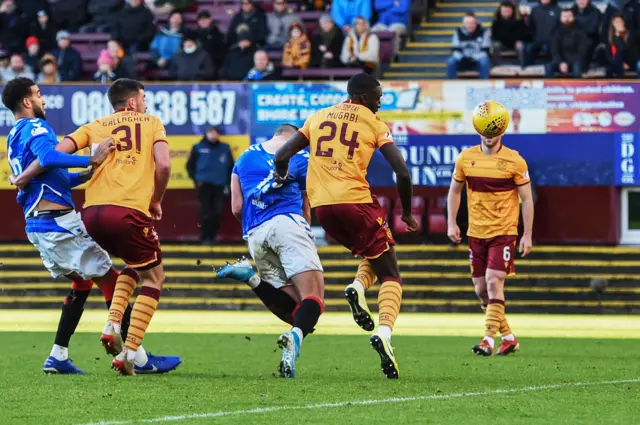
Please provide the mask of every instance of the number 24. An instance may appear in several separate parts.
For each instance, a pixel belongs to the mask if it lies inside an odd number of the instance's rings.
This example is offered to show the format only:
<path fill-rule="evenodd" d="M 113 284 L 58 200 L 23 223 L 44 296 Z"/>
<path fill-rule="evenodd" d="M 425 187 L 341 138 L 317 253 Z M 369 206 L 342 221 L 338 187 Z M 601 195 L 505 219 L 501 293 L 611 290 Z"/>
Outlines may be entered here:
<path fill-rule="evenodd" d="M 337 123 L 330 121 L 324 121 L 319 125 L 319 129 L 322 130 L 329 128 L 329 134 L 319 137 L 317 141 L 316 156 L 327 157 L 333 157 L 334 148 L 329 148 L 326 150 L 322 150 L 322 143 L 332 141 L 336 138 L 337 128 Z M 341 143 L 349 148 L 347 156 L 349 160 L 353 159 L 355 151 L 359 146 L 359 143 L 357 142 L 359 133 L 355 131 L 352 134 L 350 139 L 347 139 L 346 135 L 348 128 L 348 123 L 343 123 L 341 127 L 339 139 Z"/>

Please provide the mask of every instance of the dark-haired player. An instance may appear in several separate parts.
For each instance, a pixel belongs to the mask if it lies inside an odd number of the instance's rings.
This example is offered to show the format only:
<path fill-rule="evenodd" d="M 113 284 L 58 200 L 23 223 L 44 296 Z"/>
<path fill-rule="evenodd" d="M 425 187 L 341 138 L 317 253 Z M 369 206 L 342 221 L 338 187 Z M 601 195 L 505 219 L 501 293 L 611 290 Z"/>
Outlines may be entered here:
<path fill-rule="evenodd" d="M 282 378 L 295 377 L 295 366 L 303 339 L 312 332 L 324 308 L 324 286 L 323 271 L 310 227 L 310 208 L 305 194 L 309 154 L 302 151 L 292 158 L 291 174 L 285 185 L 277 184 L 274 179 L 273 166 L 274 155 L 297 130 L 295 126 L 285 124 L 278 127 L 272 139 L 264 143 L 251 146 L 239 158 L 233 170 L 231 186 L 232 212 L 243 223 L 243 232 L 248 241 L 249 250 L 256 263 L 259 275 L 255 275 L 248 261 L 226 266 L 218 272 L 218 277 L 228 277 L 247 282 L 270 310 L 284 321 L 292 320 L 292 329 L 278 337 L 278 345 L 284 350 L 279 372 Z"/>
<path fill-rule="evenodd" d="M 475 345 L 472 350 L 477 355 L 492 356 L 497 331 L 501 332 L 501 343 L 497 355 L 507 355 L 519 350 L 519 344 L 508 323 L 505 314 L 504 282 L 507 276 L 515 274 L 515 261 L 519 214 L 520 210 L 519 199 L 522 199 L 524 230 L 519 249 L 524 257 L 532 250 L 533 203 L 529 174 L 526 162 L 519 153 L 504 146 L 501 141 L 502 136 L 488 138 L 481 136 L 481 144 L 463 151 L 457 159 L 447 201 L 448 219 L 448 236 L 454 243 L 461 243 L 460 230 L 456 222 L 462 191 L 466 181 L 469 216 L 468 237 L 472 280 L 485 312 L 485 335 L 480 344 Z"/>
<path fill-rule="evenodd" d="M 118 274 L 113 268 L 109 255 L 91 239 L 74 207 L 71 195 L 72 188 L 87 181 L 91 177 L 91 172 L 68 173 L 67 167 L 84 167 L 88 164 L 99 165 L 114 148 L 110 138 L 100 143 L 92 157 L 67 155 L 56 150 L 59 146 L 55 134 L 45 121 L 45 100 L 41 97 L 39 88 L 31 79 L 18 78 L 6 83 L 2 95 L 3 104 L 13 112 L 16 122 L 7 140 L 13 182 L 21 189 L 18 195 L 18 202 L 24 209 L 28 239 L 39 251 L 44 264 L 54 278 L 64 276 L 73 281 L 71 291 L 65 299 L 52 350 L 43 367 L 46 373 L 85 374 L 69 360 L 69 342 L 81 318 L 94 279 L 103 293 L 109 307 L 111 303 Z M 157 361 L 162 358 L 145 353 L 142 348 L 136 361 L 136 368 L 149 370 L 162 365 Z M 122 332 L 125 337 L 128 330 L 131 308 L 126 309 Z M 31 179 L 23 169 L 37 169 L 40 174 Z M 44 171 L 40 164 L 48 168 Z"/>
<path fill-rule="evenodd" d="M 93 145 L 98 141 L 108 137 L 113 138 L 117 146 L 113 154 L 95 170 L 86 190 L 85 210 L 82 219 L 89 234 L 99 245 L 112 255 L 122 258 L 127 265 L 118 278 L 108 320 L 100 340 L 108 353 L 116 355 L 111 367 L 126 375 L 134 375 L 137 370 L 134 362 L 138 349 L 157 306 L 165 276 L 163 270 L 159 241 L 152 220 L 159 220 L 162 216 L 161 202 L 170 177 L 170 155 L 164 127 L 158 118 L 145 114 L 144 86 L 140 82 L 129 79 L 118 79 L 110 86 L 107 95 L 115 113 L 83 126 L 63 140 L 59 148 L 65 152 L 73 152 Z M 124 347 L 120 332 L 124 314 L 138 281 L 142 281 L 142 287 L 134 305 L 131 317 L 131 324 Z M 164 357 L 166 371 L 174 369 L 181 363 L 180 357 Z M 151 365 L 152 371 L 159 369 L 156 365 Z"/>
<path fill-rule="evenodd" d="M 357 324 L 366 330 L 373 330 L 374 326 L 363 292 L 374 284 L 377 278 L 382 284 L 378 295 L 379 315 L 379 330 L 371 337 L 370 342 L 381 358 L 382 371 L 390 379 L 398 378 L 398 368 L 390 342 L 393 327 L 400 309 L 402 294 L 402 282 L 394 248 L 395 243 L 387 224 L 384 212 L 370 191 L 366 176 L 368 166 L 376 148 L 380 150 L 390 164 L 397 176 L 397 185 L 403 208 L 402 219 L 413 232 L 418 226 L 411 214 L 412 185 L 408 168 L 393 140 L 389 128 L 375 115 L 380 106 L 382 90 L 378 80 L 363 73 L 352 76 L 347 85 L 348 101 L 321 110 L 307 119 L 304 125 L 275 155 L 276 181 L 286 182 L 289 174 L 289 161 L 297 152 L 309 146 L 310 150 L 307 191 L 311 206 L 325 231 L 343 245 L 352 251 L 353 255 L 365 257 L 358 270 L 357 280 L 346 288 L 345 295 Z"/>

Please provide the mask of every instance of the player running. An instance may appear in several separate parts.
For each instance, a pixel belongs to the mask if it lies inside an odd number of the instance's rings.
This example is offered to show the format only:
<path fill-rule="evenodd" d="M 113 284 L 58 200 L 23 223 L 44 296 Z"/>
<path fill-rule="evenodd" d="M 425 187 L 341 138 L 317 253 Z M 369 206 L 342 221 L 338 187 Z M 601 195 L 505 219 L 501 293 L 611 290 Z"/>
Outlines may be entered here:
<path fill-rule="evenodd" d="M 305 151 L 293 156 L 290 175 L 284 184 L 279 184 L 274 181 L 273 164 L 274 155 L 297 130 L 295 126 L 285 124 L 279 126 L 271 140 L 251 147 L 241 155 L 234 167 L 231 184 L 232 212 L 243 224 L 243 234 L 247 236 L 249 250 L 256 263 L 259 275 L 254 275 L 251 264 L 246 261 L 226 266 L 218 272 L 217 277 L 228 277 L 247 282 L 268 307 L 285 322 L 293 317 L 293 328 L 278 338 L 278 344 L 283 351 L 282 360 L 279 367 L 281 378 L 295 378 L 295 366 L 303 339 L 312 331 L 324 309 L 324 286 L 323 271 L 310 227 L 310 208 L 305 194 L 309 156 Z"/>
<path fill-rule="evenodd" d="M 18 78 L 6 83 L 2 95 L 3 104 L 13 112 L 16 122 L 8 137 L 8 157 L 12 172 L 12 182 L 20 188 L 17 199 L 25 213 L 27 238 L 40 252 L 43 263 L 54 278 L 64 276 L 73 281 L 72 288 L 64 302 L 53 348 L 43 367 L 45 373 L 84 374 L 69 358 L 68 351 L 69 342 L 80 320 L 94 279 L 104 295 L 108 307 L 111 303 L 118 274 L 113 268 L 109 255 L 91 239 L 75 209 L 70 190 L 91 178 L 91 172 L 69 173 L 67 167 L 79 167 L 96 166 L 103 162 L 114 148 L 112 140 L 107 139 L 98 145 L 93 156 L 76 156 L 56 151 L 58 142 L 54 132 L 45 121 L 45 100 L 41 96 L 39 88 L 31 79 Z M 154 356 L 142 349 L 136 359 L 135 368 L 140 372 L 166 372 L 176 367 L 169 364 L 180 358 Z M 131 308 L 127 308 L 122 332 L 125 337 L 128 330 Z M 28 171 L 21 175 L 22 169 L 37 170 L 35 178 L 28 177 Z M 43 170 L 40 164 L 48 169 Z"/>
<path fill-rule="evenodd" d="M 88 147 L 107 137 L 113 137 L 116 142 L 116 150 L 103 164 L 96 168 L 86 190 L 85 208 L 82 219 L 88 232 L 95 241 L 110 254 L 121 258 L 127 265 L 118 278 L 108 320 L 100 339 L 108 353 L 116 355 L 111 366 L 124 375 L 134 375 L 134 360 L 147 328 L 157 308 L 165 277 L 162 264 L 160 244 L 152 220 L 159 220 L 162 216 L 161 203 L 169 181 L 171 168 L 169 149 L 164 127 L 158 118 L 145 114 L 146 108 L 143 83 L 129 79 L 117 79 L 109 88 L 107 94 L 115 113 L 85 125 L 64 139 L 59 148 L 64 152 L 71 152 Z M 139 281 L 143 283 L 131 314 L 131 327 L 124 345 L 120 332 L 126 307 Z"/>
<path fill-rule="evenodd" d="M 325 231 L 357 256 L 361 256 L 365 259 L 360 265 L 356 280 L 346 288 L 345 293 L 355 320 L 365 330 L 374 330 L 373 322 L 363 292 L 373 285 L 377 278 L 383 283 L 378 295 L 379 315 L 379 329 L 369 340 L 381 359 L 382 371 L 390 379 L 398 378 L 399 371 L 391 344 L 391 333 L 401 306 L 402 282 L 394 248 L 395 242 L 388 227 L 383 210 L 370 191 L 366 176 L 368 165 L 376 149 L 380 150 L 390 164 L 397 176 L 397 185 L 403 208 L 402 218 L 410 231 L 416 231 L 417 224 L 411 213 L 412 186 L 409 170 L 393 141 L 389 128 L 374 114 L 379 110 L 382 89 L 378 80 L 361 72 L 350 79 L 347 86 L 348 101 L 322 110 L 308 118 L 303 127 L 275 154 L 276 182 L 286 182 L 295 168 L 290 167 L 290 161 L 298 151 L 310 146 L 310 154 L 307 184 L 307 191 L 311 206 Z"/>
<path fill-rule="evenodd" d="M 472 280 L 485 312 L 485 335 L 480 344 L 474 346 L 472 350 L 477 355 L 492 356 L 497 331 L 501 333 L 501 343 L 497 355 L 507 355 L 519 350 L 519 344 L 509 325 L 505 315 L 504 281 L 506 277 L 515 274 L 515 253 L 518 231 L 519 209 L 519 198 L 521 199 L 524 224 L 524 233 L 520 241 L 519 250 L 523 257 L 532 251 L 532 232 L 534 211 L 530 180 L 526 162 L 517 151 L 511 150 L 502 144 L 502 136 L 491 138 L 481 137 L 481 144 L 463 151 L 457 159 L 447 201 L 448 219 L 448 236 L 455 243 L 461 243 L 460 230 L 456 222 L 463 187 L 466 181 L 469 217 L 468 235 Z"/>

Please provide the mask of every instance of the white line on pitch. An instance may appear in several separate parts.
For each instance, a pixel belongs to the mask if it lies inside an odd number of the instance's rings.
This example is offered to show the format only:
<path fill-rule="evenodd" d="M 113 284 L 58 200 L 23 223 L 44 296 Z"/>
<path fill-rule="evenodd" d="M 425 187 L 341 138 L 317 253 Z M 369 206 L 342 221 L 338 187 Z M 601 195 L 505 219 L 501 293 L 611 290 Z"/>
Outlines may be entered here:
<path fill-rule="evenodd" d="M 623 384 L 640 382 L 640 378 L 633 379 L 591 382 L 565 383 L 515 388 L 509 388 L 478 392 L 457 393 L 438 395 L 439 394 L 410 397 L 397 397 L 381 399 L 360 400 L 303 405 L 278 406 L 243 410 L 212 412 L 160 417 L 149 419 L 138 419 L 91 422 L 82 425 L 123 425 L 145 423 L 168 422 L 183 421 L 193 419 L 200 419 L 239 415 L 246 415 L 268 413 L 289 410 L 306 410 L 324 408 L 334 408 L 358 405 L 372 405 L 390 403 L 399 403 L 415 401 L 440 400 L 469 397 L 485 396 L 489 395 L 540 391 L 576 387 Z"/>

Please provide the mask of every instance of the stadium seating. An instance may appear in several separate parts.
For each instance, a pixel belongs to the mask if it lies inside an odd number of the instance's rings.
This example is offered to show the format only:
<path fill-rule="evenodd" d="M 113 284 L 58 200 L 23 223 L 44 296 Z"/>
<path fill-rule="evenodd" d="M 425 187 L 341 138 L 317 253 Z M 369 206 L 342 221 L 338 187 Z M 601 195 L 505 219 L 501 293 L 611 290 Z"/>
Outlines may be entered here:
<path fill-rule="evenodd" d="M 402 220 L 402 206 L 400 201 L 398 198 L 394 203 L 392 226 L 393 235 L 405 235 L 409 234 L 406 224 Z M 425 206 L 425 202 L 424 198 L 415 195 L 412 199 L 412 213 L 418 224 L 418 228 L 416 234 L 420 235 L 424 229 L 423 222 L 424 222 Z"/>

